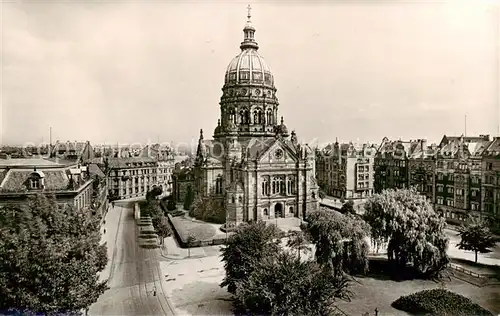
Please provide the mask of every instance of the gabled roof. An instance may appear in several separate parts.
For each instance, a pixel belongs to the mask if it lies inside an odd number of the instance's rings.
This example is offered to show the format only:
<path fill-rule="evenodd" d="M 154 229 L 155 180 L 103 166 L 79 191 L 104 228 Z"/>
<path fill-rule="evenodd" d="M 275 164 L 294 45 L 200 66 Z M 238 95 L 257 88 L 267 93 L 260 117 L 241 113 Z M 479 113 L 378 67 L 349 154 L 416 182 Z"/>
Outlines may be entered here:
<path fill-rule="evenodd" d="M 442 147 L 447 144 L 451 142 L 455 142 L 463 140 L 464 143 L 469 143 L 474 142 L 474 143 L 486 141 L 490 141 L 490 137 L 489 135 L 469 136 L 462 136 L 464 135 L 458 136 L 450 136 L 444 135 L 438 147 Z"/>
<path fill-rule="evenodd" d="M 109 161 L 109 167 L 112 168 L 136 168 L 150 166 L 154 166 L 156 162 L 156 160 L 152 158 L 146 157 L 128 157 L 126 158 L 109 158 L 108 163 Z"/>
<path fill-rule="evenodd" d="M 64 142 L 60 141 L 56 141 L 52 148 L 51 153 L 51 157 L 59 156 L 61 155 L 68 156 L 75 156 L 80 159 L 88 159 L 93 158 L 93 151 L 89 141 L 76 141 L 72 142 L 68 141 Z"/>
<path fill-rule="evenodd" d="M 439 153 L 440 156 L 446 158 L 456 158 L 481 157 L 487 148 L 491 146 L 492 141 L 489 141 L 489 135 L 477 137 L 450 137 L 444 136 L 442 141 L 441 141 Z"/>
<path fill-rule="evenodd" d="M 403 141 L 401 140 L 391 141 L 387 138 L 385 136 L 383 140 L 377 151 L 377 156 L 385 157 L 387 156 L 391 156 L 395 158 L 401 158 L 410 157 L 415 150 L 420 146 L 421 146 L 421 142 L 425 142 L 425 140 L 417 140 Z"/>
<path fill-rule="evenodd" d="M 101 178 L 105 178 L 105 174 L 104 173 L 101 169 L 97 164 L 91 163 L 93 164 L 89 164 L 88 167 L 89 174 L 92 176 L 97 176 Z"/>
<path fill-rule="evenodd" d="M 486 147 L 483 151 L 482 154 L 486 156 L 495 156 L 500 154 L 500 137 L 495 137 L 490 143 L 485 146 Z"/>
<path fill-rule="evenodd" d="M 65 191 L 69 190 L 71 170 L 75 170 L 78 168 L 65 167 L 60 168 L 49 168 L 41 170 L 25 169 L 11 169 L 7 171 L 0 185 L 0 191 L 9 192 L 21 192 L 25 191 L 27 187 L 26 184 L 29 178 L 34 174 L 35 174 L 44 179 L 44 189 L 48 191 Z"/>

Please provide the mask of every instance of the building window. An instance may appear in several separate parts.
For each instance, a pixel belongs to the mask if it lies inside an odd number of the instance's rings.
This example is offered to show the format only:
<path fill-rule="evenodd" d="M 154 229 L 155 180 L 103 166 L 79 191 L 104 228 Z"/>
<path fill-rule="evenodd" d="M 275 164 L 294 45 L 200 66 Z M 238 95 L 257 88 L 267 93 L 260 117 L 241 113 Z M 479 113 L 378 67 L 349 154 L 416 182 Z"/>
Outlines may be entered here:
<path fill-rule="evenodd" d="M 222 192 L 222 178 L 218 177 L 216 180 L 216 184 L 215 191 L 216 194 L 221 194 Z"/>
<path fill-rule="evenodd" d="M 40 187 L 40 179 L 36 178 L 32 178 L 31 180 L 30 178 L 30 185 L 31 189 L 39 189 Z"/>
<path fill-rule="evenodd" d="M 289 207 L 289 213 L 294 213 L 294 211 L 293 207 Z"/>
<path fill-rule="evenodd" d="M 234 194 L 231 198 L 231 202 L 234 204 L 235 203 L 235 199 Z"/>
<path fill-rule="evenodd" d="M 471 192 L 471 196 L 474 197 L 478 196 L 477 195 L 477 190 L 472 190 Z"/>
<path fill-rule="evenodd" d="M 442 181 L 444 177 L 443 178 L 443 174 L 439 173 L 438 176 L 438 180 Z"/>
<path fill-rule="evenodd" d="M 263 211 L 264 215 L 267 216 L 269 215 L 268 209 L 266 207 Z"/>
<path fill-rule="evenodd" d="M 457 188 L 456 193 L 458 196 L 462 196 L 463 194 L 463 190 L 462 189 L 458 189 Z"/>
<path fill-rule="evenodd" d="M 447 190 L 447 192 L 451 194 L 454 193 L 454 188 L 452 187 L 448 187 Z"/>
<path fill-rule="evenodd" d="M 447 205 L 453 207 L 454 207 L 454 201 L 452 200 L 447 200 Z"/>
<path fill-rule="evenodd" d="M 443 187 L 442 186 L 438 186 L 437 189 L 438 192 L 443 192 Z"/>
<path fill-rule="evenodd" d="M 437 204 L 443 205 L 443 198 L 442 197 L 438 197 L 437 200 Z"/>

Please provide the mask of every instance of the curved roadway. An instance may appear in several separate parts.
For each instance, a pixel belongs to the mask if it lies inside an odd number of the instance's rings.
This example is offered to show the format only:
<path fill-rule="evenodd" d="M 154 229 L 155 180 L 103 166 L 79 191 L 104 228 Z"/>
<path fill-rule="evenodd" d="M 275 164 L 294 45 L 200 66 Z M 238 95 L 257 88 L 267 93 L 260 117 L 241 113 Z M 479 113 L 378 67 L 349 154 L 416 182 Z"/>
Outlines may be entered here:
<path fill-rule="evenodd" d="M 174 309 L 164 294 L 159 262 L 159 249 L 144 249 L 139 247 L 137 241 L 137 229 L 131 205 L 121 208 L 119 223 L 111 266 L 111 273 L 108 282 L 110 289 L 106 291 L 90 309 L 89 315 L 171 315 L 175 315 Z"/>

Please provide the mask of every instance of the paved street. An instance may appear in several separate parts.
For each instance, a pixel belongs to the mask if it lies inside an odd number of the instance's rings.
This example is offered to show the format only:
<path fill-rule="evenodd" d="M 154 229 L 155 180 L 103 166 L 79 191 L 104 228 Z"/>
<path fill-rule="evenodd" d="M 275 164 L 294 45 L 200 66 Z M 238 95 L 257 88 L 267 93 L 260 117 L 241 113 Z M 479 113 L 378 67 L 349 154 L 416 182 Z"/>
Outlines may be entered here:
<path fill-rule="evenodd" d="M 475 253 L 472 251 L 466 251 L 458 249 L 456 246 L 460 241 L 460 237 L 457 236 L 458 232 L 452 228 L 446 228 L 445 231 L 446 235 L 450 238 L 448 253 L 450 257 L 463 259 L 467 260 L 474 261 L 475 257 Z M 490 265 L 500 265 L 500 244 L 498 242 L 496 247 L 492 248 L 492 252 L 490 253 L 482 254 L 478 253 L 478 263 Z"/>
<path fill-rule="evenodd" d="M 175 315 L 164 295 L 165 282 L 161 276 L 158 260 L 159 256 L 159 249 L 145 249 L 139 248 L 137 242 L 137 228 L 133 217 L 132 204 L 121 206 L 117 205 L 109 211 L 113 220 L 118 217 L 119 221 L 114 252 L 110 266 L 109 290 L 105 292 L 91 308 L 89 314 L 93 316 L 99 315 Z M 120 212 L 116 215 L 110 212 Z M 156 288 L 156 296 L 153 294 Z M 107 218 L 107 225 L 110 225 Z"/>

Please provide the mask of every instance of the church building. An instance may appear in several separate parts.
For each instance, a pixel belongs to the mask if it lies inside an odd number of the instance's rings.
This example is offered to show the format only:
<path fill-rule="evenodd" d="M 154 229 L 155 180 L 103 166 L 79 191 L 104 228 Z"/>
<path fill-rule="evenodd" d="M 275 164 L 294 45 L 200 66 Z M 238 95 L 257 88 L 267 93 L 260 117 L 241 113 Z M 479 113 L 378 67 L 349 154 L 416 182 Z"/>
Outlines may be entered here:
<path fill-rule="evenodd" d="M 254 37 L 255 29 L 251 24 L 249 7 L 248 20 L 243 30 L 244 39 L 240 46 L 241 52 L 231 60 L 227 68 L 220 103 L 220 118 L 214 132 L 213 140 L 206 140 L 201 129 L 194 167 L 194 178 L 195 192 L 202 197 L 216 199 L 216 204 L 226 211 L 226 225 L 230 228 L 247 221 L 294 217 L 305 218 L 307 211 L 316 210 L 319 206 L 318 186 L 315 177 L 315 154 L 308 145 L 299 143 L 294 130 L 290 134 L 278 112 L 279 103 L 277 97 L 273 74 L 265 61 L 258 51 L 259 47 Z"/>

